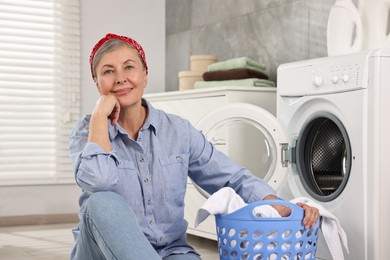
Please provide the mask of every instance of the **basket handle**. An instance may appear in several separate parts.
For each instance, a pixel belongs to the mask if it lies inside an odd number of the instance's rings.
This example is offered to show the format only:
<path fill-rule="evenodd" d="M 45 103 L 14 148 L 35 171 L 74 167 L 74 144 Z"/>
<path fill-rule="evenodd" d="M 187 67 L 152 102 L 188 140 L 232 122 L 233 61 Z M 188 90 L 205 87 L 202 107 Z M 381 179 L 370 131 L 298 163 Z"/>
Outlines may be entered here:
<path fill-rule="evenodd" d="M 304 214 L 304 210 L 300 207 L 295 204 L 279 199 L 281 200 L 264 200 L 251 203 L 244 207 L 232 213 L 225 215 L 224 217 L 232 218 L 236 219 L 247 220 L 249 216 L 252 220 L 259 221 L 265 221 L 270 220 L 268 221 L 282 220 L 280 221 L 287 220 L 295 220 L 302 221 Z M 254 208 L 265 205 L 281 205 L 289 207 L 291 210 L 291 214 L 286 217 L 269 218 L 265 217 L 259 217 L 254 214 Z"/>

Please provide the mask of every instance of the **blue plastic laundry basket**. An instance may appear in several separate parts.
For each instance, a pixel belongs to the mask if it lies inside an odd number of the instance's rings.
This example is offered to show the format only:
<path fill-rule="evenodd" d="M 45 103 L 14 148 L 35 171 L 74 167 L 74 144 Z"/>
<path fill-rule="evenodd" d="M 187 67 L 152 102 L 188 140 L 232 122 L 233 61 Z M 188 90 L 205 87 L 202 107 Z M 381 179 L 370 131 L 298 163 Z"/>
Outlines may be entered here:
<path fill-rule="evenodd" d="M 320 221 L 319 219 L 314 228 L 305 229 L 302 223 L 304 212 L 302 208 L 294 204 L 281 200 L 269 200 L 252 203 L 230 214 L 216 215 L 216 221 L 219 251 L 220 259 L 254 260 L 299 259 L 315 259 Z M 280 204 L 291 208 L 291 215 L 287 217 L 274 218 L 260 217 L 255 215 L 254 211 L 257 206 Z"/>

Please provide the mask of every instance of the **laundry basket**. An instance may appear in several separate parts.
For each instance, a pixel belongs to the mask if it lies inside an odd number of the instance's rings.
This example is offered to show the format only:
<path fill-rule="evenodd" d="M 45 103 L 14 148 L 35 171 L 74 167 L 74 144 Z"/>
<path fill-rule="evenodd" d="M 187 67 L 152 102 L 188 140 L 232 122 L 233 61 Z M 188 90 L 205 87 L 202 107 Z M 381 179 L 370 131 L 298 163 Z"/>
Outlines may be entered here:
<path fill-rule="evenodd" d="M 315 259 L 320 221 L 319 219 L 314 228 L 305 229 L 302 223 L 304 212 L 302 208 L 294 204 L 281 200 L 269 200 L 252 203 L 232 213 L 228 214 L 216 215 L 216 221 L 219 251 L 220 259 L 255 260 L 264 260 L 289 259 L 293 260 L 300 259 Z M 291 208 L 291 213 L 289 217 L 271 218 L 256 216 L 256 207 L 273 204 L 280 204 Z"/>

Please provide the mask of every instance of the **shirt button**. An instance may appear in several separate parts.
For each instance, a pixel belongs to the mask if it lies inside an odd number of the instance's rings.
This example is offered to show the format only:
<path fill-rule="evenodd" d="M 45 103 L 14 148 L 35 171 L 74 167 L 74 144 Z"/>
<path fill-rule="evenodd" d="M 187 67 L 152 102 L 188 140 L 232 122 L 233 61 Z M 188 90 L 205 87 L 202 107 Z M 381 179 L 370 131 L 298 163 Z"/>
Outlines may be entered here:
<path fill-rule="evenodd" d="M 140 162 L 144 162 L 144 158 L 142 158 L 141 157 Z"/>
<path fill-rule="evenodd" d="M 147 177 L 145 180 L 144 178 L 144 181 L 145 183 L 149 181 Z"/>
<path fill-rule="evenodd" d="M 149 220 L 149 224 L 153 224 L 153 223 L 152 219 L 150 222 Z"/>
<path fill-rule="evenodd" d="M 151 200 L 149 199 L 147 202 L 147 204 L 151 204 Z"/>

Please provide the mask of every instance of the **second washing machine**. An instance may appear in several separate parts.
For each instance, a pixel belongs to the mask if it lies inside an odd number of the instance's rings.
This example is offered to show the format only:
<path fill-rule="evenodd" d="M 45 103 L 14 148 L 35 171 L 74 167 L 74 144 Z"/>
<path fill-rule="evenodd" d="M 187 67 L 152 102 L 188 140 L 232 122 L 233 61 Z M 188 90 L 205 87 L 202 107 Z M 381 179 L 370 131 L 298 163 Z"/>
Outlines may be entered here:
<path fill-rule="evenodd" d="M 146 99 L 153 104 L 153 106 L 166 112 L 178 115 L 190 121 L 194 126 L 205 117 L 209 117 L 209 113 L 231 104 L 241 103 L 250 104 L 267 112 L 273 118 L 275 118 L 276 112 L 276 89 L 272 87 L 227 86 L 225 87 L 217 87 L 159 93 L 145 95 Z M 239 117 L 232 120 L 227 120 L 222 122 L 209 137 L 211 141 L 216 147 L 241 165 L 244 165 L 260 178 L 264 178 L 264 173 L 266 173 L 272 164 L 272 161 L 268 155 L 270 146 L 266 140 L 270 139 L 250 123 L 254 120 L 241 121 Z M 217 239 L 215 221 L 213 218 L 209 218 L 196 228 L 194 226 L 196 214 L 198 210 L 206 200 L 198 191 L 192 182 L 188 179 L 187 190 L 185 200 L 185 217 L 188 222 L 188 227 L 187 232 L 190 234 L 215 240 Z M 216 122 L 212 119 L 205 122 Z"/>

